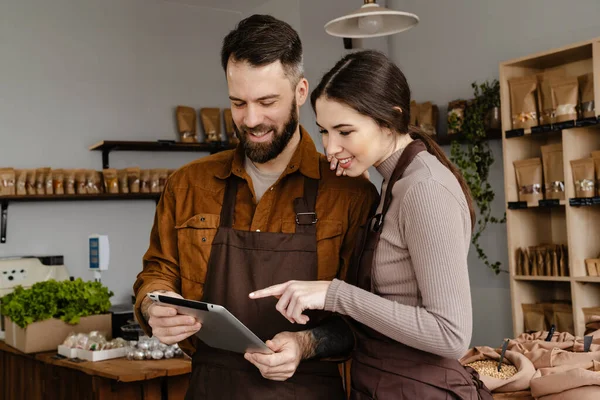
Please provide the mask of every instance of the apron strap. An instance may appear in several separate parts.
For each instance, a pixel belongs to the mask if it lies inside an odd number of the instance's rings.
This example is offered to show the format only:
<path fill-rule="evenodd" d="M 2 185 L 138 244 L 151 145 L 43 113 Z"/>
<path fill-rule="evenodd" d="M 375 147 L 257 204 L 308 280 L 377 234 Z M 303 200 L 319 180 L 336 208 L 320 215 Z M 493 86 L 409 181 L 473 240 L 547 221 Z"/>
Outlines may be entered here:
<path fill-rule="evenodd" d="M 229 228 L 233 227 L 235 208 L 238 185 L 240 183 L 240 179 L 233 175 L 226 180 L 226 184 L 223 202 L 221 211 L 220 216 L 220 227 Z"/>
<path fill-rule="evenodd" d="M 374 231 L 379 232 L 382 228 L 384 218 L 390 206 L 392 199 L 392 187 L 397 181 L 401 179 L 406 169 L 418 154 L 423 151 L 427 151 L 426 147 L 422 141 L 417 139 L 408 144 L 402 153 L 402 154 L 388 183 L 383 205 L 381 213 L 375 216 L 375 223 L 373 227 Z"/>
<path fill-rule="evenodd" d="M 304 177 L 304 193 L 303 197 L 294 199 L 294 210 L 296 214 L 296 233 L 316 233 L 316 224 L 318 219 L 315 211 L 318 186 L 319 181 L 312 178 Z"/>

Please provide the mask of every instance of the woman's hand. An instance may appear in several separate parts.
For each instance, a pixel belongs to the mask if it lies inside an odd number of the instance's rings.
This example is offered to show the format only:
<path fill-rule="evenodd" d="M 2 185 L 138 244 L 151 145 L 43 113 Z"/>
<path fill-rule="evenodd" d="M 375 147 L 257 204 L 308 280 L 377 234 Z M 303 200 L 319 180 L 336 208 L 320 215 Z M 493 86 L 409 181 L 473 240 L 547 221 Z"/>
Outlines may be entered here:
<path fill-rule="evenodd" d="M 332 281 L 289 281 L 284 283 L 272 286 L 249 294 L 250 299 L 257 299 L 272 296 L 279 298 L 276 308 L 280 313 L 292 323 L 306 324 L 310 320 L 308 316 L 302 314 L 304 310 L 323 310 L 327 291 Z"/>
<path fill-rule="evenodd" d="M 338 161 L 337 158 L 333 157 L 334 156 L 328 154 L 327 159 L 330 163 L 330 169 L 336 171 L 336 175 L 339 176 L 346 176 L 346 174 L 345 169 L 340 166 Z M 362 175 L 367 179 L 370 179 L 370 175 L 368 170 L 365 170 Z"/>

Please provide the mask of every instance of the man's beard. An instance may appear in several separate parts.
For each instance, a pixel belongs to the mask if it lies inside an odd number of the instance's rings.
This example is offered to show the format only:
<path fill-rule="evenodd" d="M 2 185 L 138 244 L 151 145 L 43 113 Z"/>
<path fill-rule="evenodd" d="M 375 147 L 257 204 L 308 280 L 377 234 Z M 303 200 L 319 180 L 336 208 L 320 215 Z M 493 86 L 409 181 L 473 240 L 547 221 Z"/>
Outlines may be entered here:
<path fill-rule="evenodd" d="M 280 132 L 275 125 L 266 125 L 262 124 L 252 128 L 242 125 L 239 129 L 234 123 L 234 130 L 245 150 L 246 155 L 253 163 L 263 164 L 276 158 L 287 146 L 294 134 L 298 126 L 298 116 L 296 99 L 293 100 L 288 120 L 284 125 Z M 268 132 L 273 130 L 272 141 L 264 143 L 256 143 L 251 141 L 248 137 L 252 132 Z"/>

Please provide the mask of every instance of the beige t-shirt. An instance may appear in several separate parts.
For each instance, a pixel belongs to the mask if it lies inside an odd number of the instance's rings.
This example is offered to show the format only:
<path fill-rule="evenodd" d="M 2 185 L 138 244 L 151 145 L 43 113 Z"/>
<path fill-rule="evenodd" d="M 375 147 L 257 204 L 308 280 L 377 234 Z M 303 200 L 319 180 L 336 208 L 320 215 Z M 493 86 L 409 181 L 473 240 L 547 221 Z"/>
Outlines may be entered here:
<path fill-rule="evenodd" d="M 254 164 L 249 158 L 245 157 L 244 166 L 245 169 L 252 181 L 252 184 L 256 198 L 256 203 L 258 203 L 266 191 L 277 181 L 281 174 L 279 173 L 272 174 L 266 173 L 261 172 Z"/>

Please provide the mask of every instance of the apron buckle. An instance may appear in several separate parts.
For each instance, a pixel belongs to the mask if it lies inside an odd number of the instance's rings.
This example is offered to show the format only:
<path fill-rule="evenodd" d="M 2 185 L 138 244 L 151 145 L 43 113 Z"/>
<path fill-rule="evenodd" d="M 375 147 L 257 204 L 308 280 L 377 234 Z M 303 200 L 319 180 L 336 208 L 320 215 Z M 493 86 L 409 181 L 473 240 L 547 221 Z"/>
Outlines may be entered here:
<path fill-rule="evenodd" d="M 310 225 L 315 224 L 317 223 L 318 219 L 315 212 L 299 212 L 301 213 L 296 213 L 296 223 L 299 225 Z"/>

